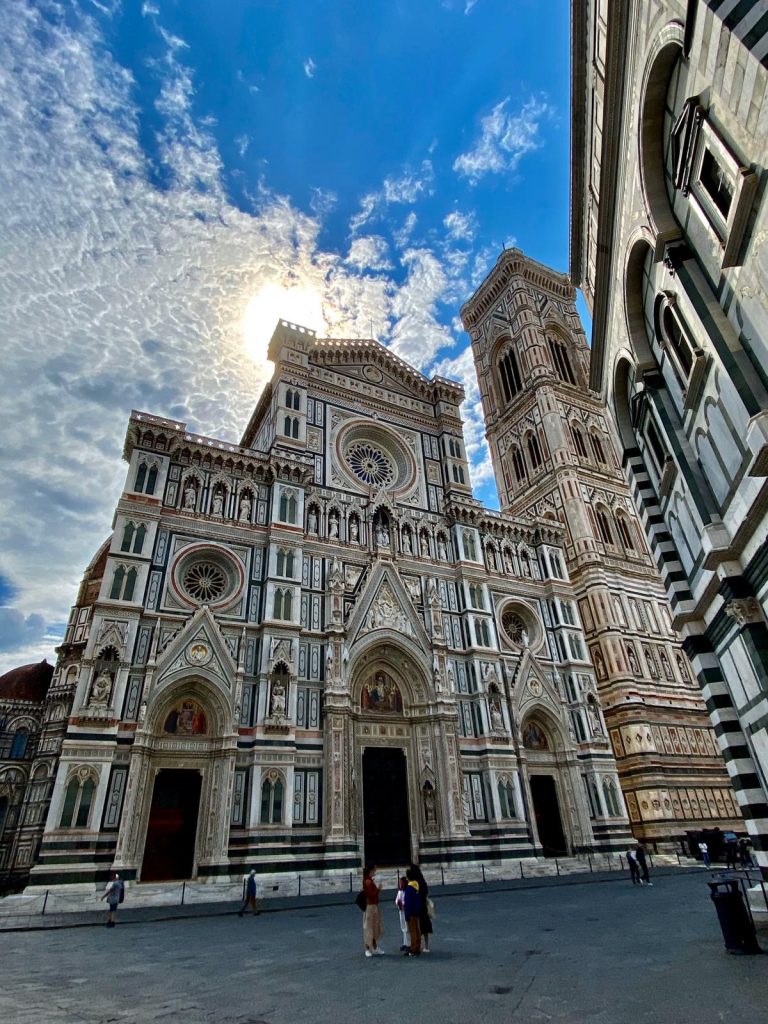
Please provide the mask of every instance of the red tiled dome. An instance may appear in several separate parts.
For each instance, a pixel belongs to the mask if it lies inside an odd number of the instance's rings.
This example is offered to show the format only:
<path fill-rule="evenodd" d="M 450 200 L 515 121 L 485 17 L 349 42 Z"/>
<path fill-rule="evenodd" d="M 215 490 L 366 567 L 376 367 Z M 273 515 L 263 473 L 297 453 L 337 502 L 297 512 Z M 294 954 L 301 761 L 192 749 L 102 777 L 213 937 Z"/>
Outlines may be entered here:
<path fill-rule="evenodd" d="M 54 669 L 45 659 L 39 663 L 21 666 L 11 670 L 0 676 L 0 700 L 22 700 L 40 703 L 44 700 L 51 682 Z"/>

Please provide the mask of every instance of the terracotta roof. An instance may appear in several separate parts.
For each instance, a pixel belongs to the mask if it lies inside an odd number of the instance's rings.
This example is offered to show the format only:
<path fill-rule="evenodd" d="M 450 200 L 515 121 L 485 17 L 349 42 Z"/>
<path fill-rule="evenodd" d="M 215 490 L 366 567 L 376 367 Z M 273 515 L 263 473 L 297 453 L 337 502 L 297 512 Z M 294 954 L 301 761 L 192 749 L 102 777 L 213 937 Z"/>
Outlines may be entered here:
<path fill-rule="evenodd" d="M 55 669 L 45 659 L 39 663 L 21 666 L 11 670 L 0 676 L 0 700 L 21 700 L 41 703 L 45 698 Z"/>

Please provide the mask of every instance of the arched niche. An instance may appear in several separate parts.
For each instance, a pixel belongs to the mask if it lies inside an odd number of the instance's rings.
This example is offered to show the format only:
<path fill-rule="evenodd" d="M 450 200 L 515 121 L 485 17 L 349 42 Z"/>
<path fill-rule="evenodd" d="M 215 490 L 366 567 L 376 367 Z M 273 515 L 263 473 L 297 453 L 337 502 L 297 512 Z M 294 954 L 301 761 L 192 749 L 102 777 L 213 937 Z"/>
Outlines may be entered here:
<path fill-rule="evenodd" d="M 363 689 L 370 679 L 379 671 L 392 679 L 398 687 L 402 704 L 399 711 L 393 713 L 401 714 L 415 703 L 422 702 L 427 698 L 427 682 L 431 673 L 430 665 L 420 648 L 406 637 L 399 636 L 395 639 L 382 641 L 378 637 L 373 640 L 356 645 L 351 654 L 349 665 L 349 678 L 353 679 L 352 700 L 357 707 L 363 708 Z"/>
<path fill-rule="evenodd" d="M 670 79 L 678 61 L 683 59 L 684 27 L 678 21 L 668 23 L 657 35 L 647 59 L 638 120 L 639 163 L 643 196 L 655 239 L 655 256 L 660 256 L 663 246 L 672 239 L 680 237 L 681 232 L 674 216 L 667 191 L 664 160 L 665 110 Z"/>
<path fill-rule="evenodd" d="M 159 738 L 166 738 L 177 735 L 208 739 L 232 731 L 231 712 L 219 690 L 198 675 L 178 680 L 166 688 L 150 703 L 145 727 L 146 731 Z M 172 721 L 174 711 L 178 714 L 176 729 L 167 728 Z M 182 724 L 179 732 L 179 719 Z M 191 706 L 184 708 L 185 703 Z"/>

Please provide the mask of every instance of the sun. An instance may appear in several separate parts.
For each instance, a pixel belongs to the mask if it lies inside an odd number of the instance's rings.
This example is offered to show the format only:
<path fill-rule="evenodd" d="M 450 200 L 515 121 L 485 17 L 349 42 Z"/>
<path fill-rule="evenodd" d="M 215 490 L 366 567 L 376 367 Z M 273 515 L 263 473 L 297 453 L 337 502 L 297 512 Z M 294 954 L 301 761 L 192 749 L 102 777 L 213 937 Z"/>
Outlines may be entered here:
<path fill-rule="evenodd" d="M 297 285 L 289 287 L 274 284 L 264 286 L 248 303 L 243 317 L 243 334 L 246 353 L 259 365 L 266 365 L 268 344 L 278 320 L 284 319 L 323 334 L 326 326 L 322 310 L 322 300 L 320 294 L 311 287 Z"/>

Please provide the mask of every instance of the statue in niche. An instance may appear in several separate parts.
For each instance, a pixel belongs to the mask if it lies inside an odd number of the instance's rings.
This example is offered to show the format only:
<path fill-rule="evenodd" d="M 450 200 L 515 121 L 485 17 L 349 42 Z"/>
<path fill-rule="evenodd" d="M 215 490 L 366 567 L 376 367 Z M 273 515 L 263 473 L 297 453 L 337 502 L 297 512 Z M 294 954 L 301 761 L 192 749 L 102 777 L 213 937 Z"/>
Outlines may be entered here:
<path fill-rule="evenodd" d="M 194 510 L 196 506 L 196 489 L 192 483 L 188 483 L 184 490 L 184 509 L 190 511 Z"/>
<path fill-rule="evenodd" d="M 106 672 L 101 672 L 96 677 L 92 685 L 90 699 L 90 704 L 95 705 L 106 705 L 110 696 L 112 685 L 112 677 Z"/>
<path fill-rule="evenodd" d="M 359 527 L 357 518 L 353 516 L 349 521 L 349 535 L 351 543 L 357 544 L 359 539 Z"/>
<path fill-rule="evenodd" d="M 504 722 L 499 699 L 498 696 L 491 702 L 490 708 L 492 729 L 495 731 L 502 732 L 504 731 Z"/>
<path fill-rule="evenodd" d="M 309 509 L 307 531 L 309 535 L 316 535 L 318 530 L 318 518 L 314 505 Z"/>
<path fill-rule="evenodd" d="M 337 539 L 339 536 L 339 520 L 337 514 L 333 513 L 329 518 L 329 534 L 328 532 L 329 539 Z"/>
<path fill-rule="evenodd" d="M 412 546 L 411 539 L 410 530 L 407 529 L 403 531 L 402 539 L 403 553 L 407 555 L 412 555 Z"/>
<path fill-rule="evenodd" d="M 587 701 L 587 707 L 594 735 L 604 735 L 597 701 L 593 694 L 590 694 Z"/>
<path fill-rule="evenodd" d="M 442 682 L 443 682 L 440 662 L 437 654 L 435 654 L 433 660 L 433 679 L 436 691 L 441 692 L 443 688 Z"/>
<path fill-rule="evenodd" d="M 428 538 L 426 534 L 422 532 L 420 539 L 420 553 L 422 557 L 428 558 L 430 557 L 429 544 Z"/>
<path fill-rule="evenodd" d="M 489 566 L 492 571 L 497 571 L 497 562 L 495 548 L 490 544 L 487 549 L 487 554 Z"/>
<path fill-rule="evenodd" d="M 504 563 L 505 569 L 508 574 L 513 574 L 513 565 L 511 556 L 510 552 L 507 548 L 504 552 Z"/>
<path fill-rule="evenodd" d="M 439 560 L 443 561 L 447 561 L 448 557 L 447 548 L 445 540 L 441 534 L 438 539 L 438 552 Z"/>
<path fill-rule="evenodd" d="M 640 676 L 639 665 L 634 647 L 628 643 L 626 649 L 627 658 L 632 671 L 635 676 Z"/>
<path fill-rule="evenodd" d="M 251 501 L 248 495 L 246 493 L 241 500 L 239 512 L 239 522 L 249 522 L 252 505 Z"/>
<path fill-rule="evenodd" d="M 285 686 L 280 678 L 276 678 L 272 684 L 271 697 L 271 706 L 270 710 L 273 717 L 285 717 L 286 709 L 286 691 Z"/>
<path fill-rule="evenodd" d="M 377 533 L 377 542 L 379 546 L 385 547 L 389 547 L 390 543 L 390 539 L 389 530 L 386 522 L 382 519 L 381 519 L 378 526 Z"/>
<path fill-rule="evenodd" d="M 327 646 L 325 670 L 326 670 L 326 677 L 330 678 L 333 676 L 334 664 L 333 646 L 331 642 Z"/>
<path fill-rule="evenodd" d="M 221 517 L 223 513 L 223 497 L 221 492 L 216 492 L 213 497 L 212 512 L 214 516 Z"/>
<path fill-rule="evenodd" d="M 425 819 L 427 825 L 435 824 L 436 820 L 436 798 L 435 789 L 428 780 L 424 785 L 423 790 L 423 796 Z"/>

